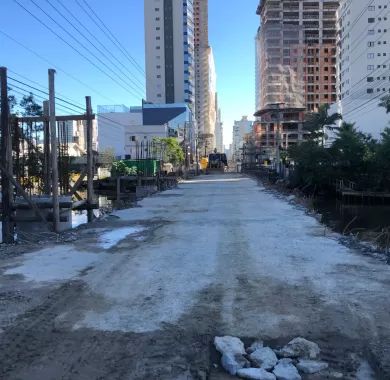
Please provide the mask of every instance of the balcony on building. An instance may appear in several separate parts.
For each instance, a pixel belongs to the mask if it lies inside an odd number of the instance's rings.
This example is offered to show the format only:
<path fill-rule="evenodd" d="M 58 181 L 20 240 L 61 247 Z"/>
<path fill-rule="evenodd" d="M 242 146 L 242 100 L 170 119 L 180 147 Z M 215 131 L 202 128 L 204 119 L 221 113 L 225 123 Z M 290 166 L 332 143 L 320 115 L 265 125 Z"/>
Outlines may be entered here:
<path fill-rule="evenodd" d="M 319 11 L 319 3 L 318 1 L 316 2 L 304 2 L 303 5 L 303 10 L 306 11 Z"/>

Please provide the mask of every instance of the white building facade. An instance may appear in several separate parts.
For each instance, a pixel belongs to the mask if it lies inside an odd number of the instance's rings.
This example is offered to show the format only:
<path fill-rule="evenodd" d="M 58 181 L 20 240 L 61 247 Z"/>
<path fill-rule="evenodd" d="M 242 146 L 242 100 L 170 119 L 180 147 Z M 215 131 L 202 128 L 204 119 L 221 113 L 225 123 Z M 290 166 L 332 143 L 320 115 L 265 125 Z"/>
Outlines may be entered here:
<path fill-rule="evenodd" d="M 356 123 L 356 127 L 363 132 L 371 134 L 375 137 L 379 137 L 381 132 L 388 124 L 389 118 L 386 114 L 385 109 L 378 106 L 381 98 L 390 93 L 390 4 L 383 0 L 341 0 L 338 15 L 339 38 L 337 59 L 338 63 L 338 105 L 332 109 L 342 114 L 345 121 Z"/>
<path fill-rule="evenodd" d="M 208 0 L 194 0 L 194 4 L 195 44 L 195 105 L 197 125 L 199 134 L 213 136 L 208 138 L 207 145 L 211 152 L 216 146 L 216 139 L 215 130 L 217 114 L 217 108 L 215 103 L 216 87 L 216 72 L 213 51 L 209 44 L 208 21 Z"/>
<path fill-rule="evenodd" d="M 221 113 L 221 109 L 218 106 L 218 97 L 216 93 L 215 100 L 215 106 L 217 111 L 216 115 L 215 130 L 215 142 L 216 148 L 218 152 L 224 153 L 223 134 L 223 125 Z"/>
<path fill-rule="evenodd" d="M 193 0 L 144 0 L 145 38 L 146 82 L 147 101 L 154 103 L 186 103 L 192 110 L 195 106 L 195 74 L 194 51 L 194 23 Z"/>
<path fill-rule="evenodd" d="M 243 116 L 241 120 L 235 122 L 233 128 L 233 132 L 232 153 L 231 151 L 232 156 L 232 160 L 236 162 L 241 160 L 242 154 L 242 150 L 246 135 L 252 132 L 253 121 L 249 120 L 247 116 Z"/>

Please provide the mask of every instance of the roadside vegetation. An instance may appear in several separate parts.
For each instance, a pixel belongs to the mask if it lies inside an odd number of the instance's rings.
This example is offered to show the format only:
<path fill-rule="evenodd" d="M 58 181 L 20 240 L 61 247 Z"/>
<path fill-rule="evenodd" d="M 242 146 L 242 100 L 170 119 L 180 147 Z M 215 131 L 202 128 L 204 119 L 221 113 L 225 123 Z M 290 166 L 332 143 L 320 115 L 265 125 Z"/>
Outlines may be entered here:
<path fill-rule="evenodd" d="M 325 105 L 320 108 L 319 112 L 308 116 L 304 128 L 312 133 L 310 139 L 297 146 L 290 147 L 287 160 L 294 162 L 294 169 L 290 177 L 290 185 L 313 193 L 326 192 L 334 190 L 336 182 L 340 180 L 353 182 L 356 189 L 363 190 L 390 192 L 390 127 L 385 128 L 379 140 L 374 139 L 368 134 L 360 132 L 354 124 L 343 121 L 339 127 L 336 126 L 337 121 L 342 119 L 340 114 L 329 115 L 329 106 Z M 381 99 L 380 106 L 385 107 L 388 113 L 390 112 L 390 95 Z M 335 135 L 332 141 L 328 141 L 328 133 Z"/>

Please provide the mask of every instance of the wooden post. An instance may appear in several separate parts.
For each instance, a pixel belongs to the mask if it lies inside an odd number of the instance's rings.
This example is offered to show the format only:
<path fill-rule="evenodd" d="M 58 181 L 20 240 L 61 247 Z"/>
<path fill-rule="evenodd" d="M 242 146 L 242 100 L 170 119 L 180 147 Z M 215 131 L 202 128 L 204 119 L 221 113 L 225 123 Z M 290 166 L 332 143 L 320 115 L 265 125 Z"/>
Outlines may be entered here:
<path fill-rule="evenodd" d="M 7 69 L 1 66 L 0 70 L 1 92 L 1 120 L 0 118 L 1 126 L 1 160 L 3 164 L 1 175 L 2 201 L 2 232 L 3 242 L 10 244 L 14 243 L 14 239 L 13 224 L 11 220 L 13 195 L 12 192 L 12 187 L 10 179 L 6 172 L 12 173 L 12 154 L 11 133 L 9 121 L 9 108 L 8 99 L 7 76 Z"/>
<path fill-rule="evenodd" d="M 117 197 L 117 201 L 118 203 L 121 199 L 121 178 L 119 175 L 116 180 L 116 186 L 117 194 L 116 199 Z"/>
<path fill-rule="evenodd" d="M 58 169 L 57 137 L 56 125 L 55 108 L 55 70 L 50 68 L 48 72 L 49 82 L 49 117 L 50 131 L 51 153 L 52 175 L 52 186 L 53 208 L 53 228 L 54 232 L 59 233 L 59 224 L 60 220 L 59 209 L 59 202 Z"/>
<path fill-rule="evenodd" d="M 93 135 L 92 114 L 91 97 L 86 95 L 86 114 L 87 118 L 86 123 L 87 132 L 86 130 L 87 142 L 87 198 L 88 208 L 87 212 L 88 218 L 88 222 L 92 222 L 94 217 L 92 206 L 94 197 L 93 190 L 94 167 L 93 152 Z"/>
<path fill-rule="evenodd" d="M 50 195 L 51 193 L 51 168 L 50 145 L 50 134 L 49 113 L 49 102 L 44 100 L 43 105 L 43 114 L 47 119 L 44 123 L 44 190 L 45 194 Z"/>

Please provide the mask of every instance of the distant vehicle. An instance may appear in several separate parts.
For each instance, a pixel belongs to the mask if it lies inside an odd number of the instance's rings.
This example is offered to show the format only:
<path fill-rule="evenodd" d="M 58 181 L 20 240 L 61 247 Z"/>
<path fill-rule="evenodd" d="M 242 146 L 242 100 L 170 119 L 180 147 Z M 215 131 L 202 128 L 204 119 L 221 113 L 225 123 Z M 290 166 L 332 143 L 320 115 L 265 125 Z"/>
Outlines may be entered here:
<path fill-rule="evenodd" d="M 214 152 L 215 153 L 209 154 L 208 160 L 207 173 L 207 174 L 216 173 L 224 173 L 225 169 L 228 165 L 227 156 L 225 155 L 227 154 Z"/>

